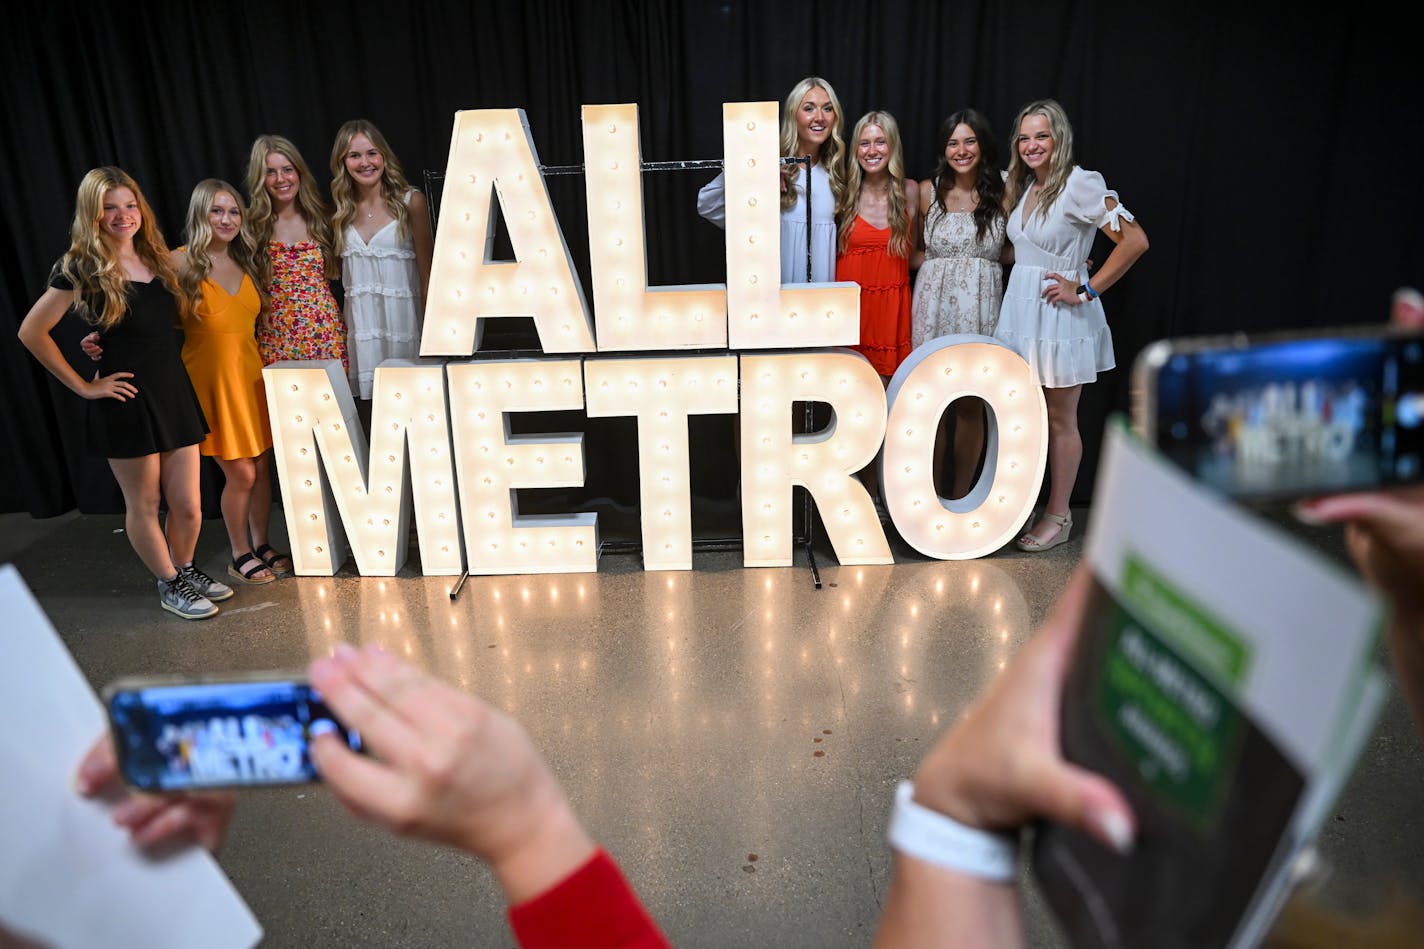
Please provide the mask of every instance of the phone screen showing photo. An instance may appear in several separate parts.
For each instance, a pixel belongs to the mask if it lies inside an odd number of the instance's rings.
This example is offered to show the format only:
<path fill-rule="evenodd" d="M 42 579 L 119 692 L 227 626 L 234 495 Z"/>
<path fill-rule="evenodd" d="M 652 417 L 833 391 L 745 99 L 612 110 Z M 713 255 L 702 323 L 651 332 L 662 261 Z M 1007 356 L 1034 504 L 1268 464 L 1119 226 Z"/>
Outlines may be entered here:
<path fill-rule="evenodd" d="M 1299 340 L 1243 348 L 1177 354 L 1169 358 L 1158 374 L 1158 442 L 1166 455 L 1201 480 L 1226 493 L 1242 498 L 1286 498 L 1418 481 L 1424 461 L 1424 347 L 1418 339 L 1360 337 Z"/>
<path fill-rule="evenodd" d="M 342 727 L 311 686 L 294 680 L 263 682 L 213 683 L 148 687 L 115 693 L 109 700 L 109 712 L 121 769 L 129 785 L 148 790 L 178 790 L 297 783 L 318 780 L 309 752 L 311 739 L 324 732 L 334 732 L 354 750 L 360 750 L 359 735 Z"/>

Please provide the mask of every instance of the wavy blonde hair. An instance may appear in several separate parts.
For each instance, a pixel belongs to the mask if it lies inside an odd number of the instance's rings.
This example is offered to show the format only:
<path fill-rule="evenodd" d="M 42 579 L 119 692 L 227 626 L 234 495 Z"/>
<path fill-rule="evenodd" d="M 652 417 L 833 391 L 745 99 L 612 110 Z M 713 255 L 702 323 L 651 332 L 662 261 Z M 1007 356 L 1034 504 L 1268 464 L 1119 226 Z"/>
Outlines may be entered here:
<path fill-rule="evenodd" d="M 257 263 L 258 246 L 248 226 L 247 212 L 237 188 L 221 179 L 209 178 L 199 182 L 192 193 L 184 226 L 185 250 L 188 267 L 178 278 L 180 293 L 179 300 L 184 316 L 200 319 L 201 285 L 211 273 L 213 264 L 209 250 L 214 238 L 209 213 L 218 194 L 225 193 L 230 195 L 238 207 L 242 222 L 238 235 L 228 246 L 228 255 L 245 275 L 252 279 L 260 294 L 262 285 Z"/>
<path fill-rule="evenodd" d="M 857 121 L 851 138 L 852 146 L 847 155 L 844 193 L 837 205 L 838 235 L 838 252 L 844 253 L 856 218 L 863 181 L 863 171 L 854 152 L 865 129 L 876 125 L 884 131 L 889 149 L 888 170 L 890 178 L 888 215 L 891 232 L 889 248 L 890 254 L 908 258 L 910 253 L 910 235 L 901 140 L 898 125 L 890 113 L 882 111 L 871 111 Z"/>
<path fill-rule="evenodd" d="M 340 257 L 344 252 L 344 232 L 354 219 L 356 212 L 356 185 L 344 163 L 352 141 L 357 134 L 365 135 L 383 157 L 383 171 L 380 186 L 385 205 L 397 223 L 397 235 L 404 240 L 410 238 L 410 214 L 404 198 L 411 188 L 398 160 L 381 132 L 369 120 L 355 119 L 343 124 L 337 132 L 330 158 L 330 166 L 332 177 L 331 192 L 335 209 L 333 217 L 333 236 L 335 253 Z"/>
<path fill-rule="evenodd" d="M 246 179 L 249 201 L 247 222 L 258 249 L 257 262 L 261 278 L 260 286 L 264 288 L 271 283 L 271 261 L 267 245 L 271 238 L 275 213 L 270 196 L 265 189 L 266 160 L 271 153 L 281 154 L 291 162 L 299 177 L 296 207 L 306 224 L 310 234 L 322 252 L 325 273 L 329 280 L 339 276 L 338 257 L 334 251 L 329 207 L 319 192 L 308 167 L 294 143 L 282 136 L 264 133 L 255 140 L 251 149 Z"/>
<path fill-rule="evenodd" d="M 833 198 L 838 204 L 845 190 L 842 160 L 846 150 L 842 135 L 843 115 L 839 100 L 832 86 L 823 79 L 809 75 L 796 84 L 787 97 L 782 113 L 780 129 L 781 157 L 798 157 L 799 142 L 796 114 L 803 99 L 813 88 L 820 88 L 826 92 L 834 113 L 830 136 L 821 145 L 816 160 L 828 172 Z M 796 194 L 793 188 L 781 195 L 781 209 L 784 213 L 796 204 Z"/>
<path fill-rule="evenodd" d="M 1052 99 L 1043 99 L 1029 103 L 1019 113 L 1012 125 L 1010 162 L 1006 185 L 1006 202 L 1010 208 L 1016 207 L 1034 174 L 1021 158 L 1018 145 L 1020 140 L 1022 123 L 1029 115 L 1042 115 L 1048 120 L 1050 133 L 1054 140 L 1054 149 L 1049 159 L 1050 168 L 1034 214 L 1044 217 L 1065 187 L 1073 167 L 1073 132 L 1067 116 L 1061 105 Z"/>
<path fill-rule="evenodd" d="M 116 249 L 100 228 L 106 194 L 117 188 L 125 188 L 133 192 L 140 214 L 140 226 L 133 239 L 134 252 L 175 297 L 178 289 L 167 246 L 150 205 L 135 180 L 121 169 L 111 165 L 90 170 L 81 181 L 77 191 L 70 245 L 54 269 L 68 280 L 75 292 L 75 311 L 85 320 L 106 332 L 119 324 L 127 312 L 128 279 L 120 262 Z"/>

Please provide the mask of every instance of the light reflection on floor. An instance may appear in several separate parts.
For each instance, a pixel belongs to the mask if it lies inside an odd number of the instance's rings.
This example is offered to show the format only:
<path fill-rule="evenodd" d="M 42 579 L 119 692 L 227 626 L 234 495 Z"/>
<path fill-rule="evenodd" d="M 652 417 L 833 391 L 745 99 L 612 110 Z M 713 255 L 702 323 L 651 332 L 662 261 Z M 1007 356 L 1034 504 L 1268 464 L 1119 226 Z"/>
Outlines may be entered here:
<path fill-rule="evenodd" d="M 644 572 L 635 556 L 605 557 L 595 575 L 471 577 L 454 601 L 449 577 L 360 578 L 351 573 L 242 588 L 216 620 L 186 624 L 162 613 L 114 518 L 80 517 L 24 552 L 17 563 L 93 684 L 134 673 L 192 673 L 298 667 L 340 643 L 378 643 L 518 717 L 544 752 L 594 835 L 612 850 L 677 945 L 867 945 L 884 899 L 888 858 L 882 835 L 894 785 L 1014 653 L 1057 596 L 1083 548 L 1079 538 L 1042 556 L 1006 551 L 978 561 L 939 563 L 897 550 L 902 563 L 889 567 L 836 567 L 829 551 L 820 554 L 824 587 L 815 591 L 808 568 L 742 569 L 737 553 L 697 554 L 692 572 Z M 268 930 L 268 946 L 504 945 L 509 938 L 497 892 L 481 869 L 461 856 L 392 838 L 347 819 L 318 787 L 254 793 L 245 798 L 221 862 Z M 218 527 L 205 524 L 201 562 L 217 575 L 223 564 Z M 1029 903 L 1032 944 L 1057 945 L 1037 902 Z"/>

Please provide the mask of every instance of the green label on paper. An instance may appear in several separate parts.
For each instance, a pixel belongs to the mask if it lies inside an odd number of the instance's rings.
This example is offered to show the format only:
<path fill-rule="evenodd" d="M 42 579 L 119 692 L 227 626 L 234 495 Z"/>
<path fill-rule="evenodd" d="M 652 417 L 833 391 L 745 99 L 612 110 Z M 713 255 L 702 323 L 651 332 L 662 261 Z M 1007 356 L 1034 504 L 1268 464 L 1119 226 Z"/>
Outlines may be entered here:
<path fill-rule="evenodd" d="M 1099 711 L 1120 748 L 1134 764 L 1142 779 L 1183 813 L 1201 824 L 1209 823 L 1232 775 L 1229 759 L 1238 746 L 1242 716 L 1231 700 L 1186 660 L 1173 642 L 1154 634 L 1146 622 L 1115 602 L 1108 616 L 1105 662 L 1098 697 Z"/>
<path fill-rule="evenodd" d="M 1243 682 L 1249 669 L 1251 655 L 1241 638 L 1233 633 L 1229 626 L 1171 585 L 1160 575 L 1135 555 L 1129 554 L 1126 559 L 1122 584 L 1122 599 L 1131 605 L 1147 624 L 1200 667 L 1211 671 L 1221 683 L 1237 686 Z"/>

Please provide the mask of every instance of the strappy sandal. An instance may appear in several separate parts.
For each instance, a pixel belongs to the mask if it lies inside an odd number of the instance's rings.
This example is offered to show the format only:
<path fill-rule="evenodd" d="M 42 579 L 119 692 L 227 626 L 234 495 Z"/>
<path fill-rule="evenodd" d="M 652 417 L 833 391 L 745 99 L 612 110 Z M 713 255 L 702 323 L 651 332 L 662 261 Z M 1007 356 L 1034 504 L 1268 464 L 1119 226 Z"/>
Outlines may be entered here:
<path fill-rule="evenodd" d="M 276 550 L 269 544 L 264 544 L 254 548 L 254 553 L 276 574 L 284 574 L 291 573 L 293 569 L 293 563 L 291 557 L 287 554 Z"/>
<path fill-rule="evenodd" d="M 1034 533 L 1026 533 L 1017 540 L 1016 545 L 1019 550 L 1027 552 L 1040 552 L 1049 550 L 1067 541 L 1070 536 L 1072 524 L 1071 513 L 1063 516 L 1045 512 L 1042 519 L 1059 525 L 1060 529 L 1054 537 L 1046 542 L 1041 540 Z"/>
<path fill-rule="evenodd" d="M 264 561 L 250 552 L 246 552 L 232 561 L 227 568 L 227 574 L 245 584 L 258 585 L 272 582 L 276 579 L 276 575 Z M 261 576 L 259 572 L 265 572 L 267 576 Z"/>

